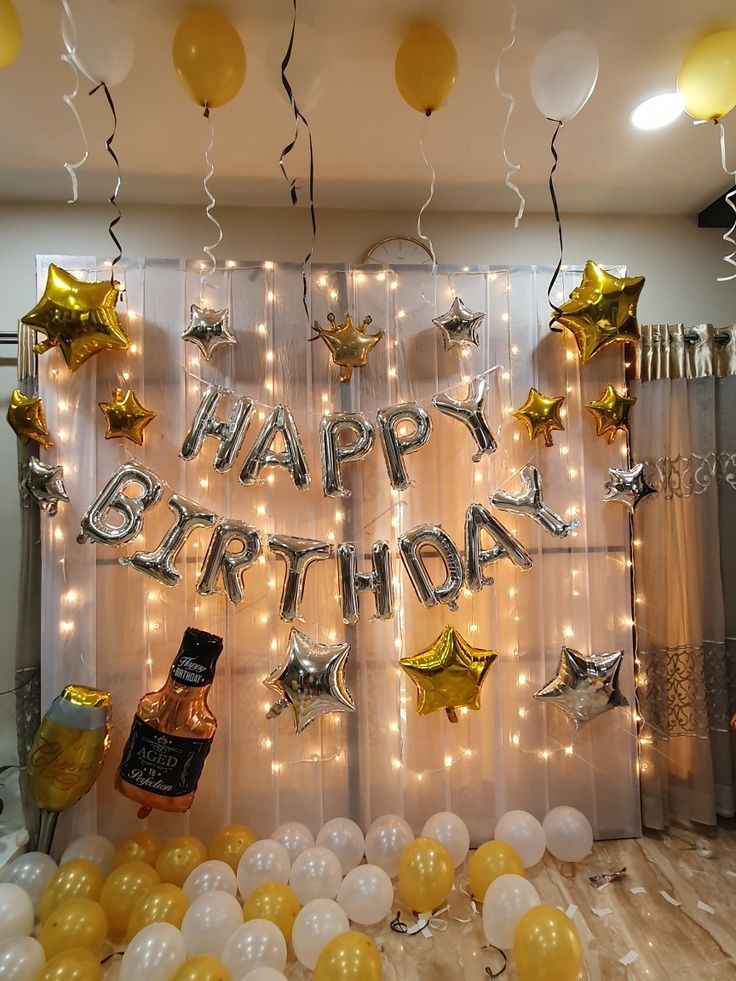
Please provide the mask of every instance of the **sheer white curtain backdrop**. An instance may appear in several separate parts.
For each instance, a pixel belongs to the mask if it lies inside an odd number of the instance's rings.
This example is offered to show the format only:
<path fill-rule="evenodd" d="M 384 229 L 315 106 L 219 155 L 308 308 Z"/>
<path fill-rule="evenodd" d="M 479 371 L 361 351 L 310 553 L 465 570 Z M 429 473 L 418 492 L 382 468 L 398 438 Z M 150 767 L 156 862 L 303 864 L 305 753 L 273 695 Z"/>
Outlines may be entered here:
<path fill-rule="evenodd" d="M 101 354 L 70 375 L 56 350 L 39 359 L 40 385 L 55 446 L 44 457 L 63 464 L 71 500 L 53 521 L 43 517 L 43 708 L 68 681 L 94 683 L 113 692 L 114 735 L 109 758 L 96 789 L 60 823 L 60 840 L 92 830 L 115 837 L 136 827 L 135 806 L 114 792 L 113 777 L 139 696 L 161 685 L 187 624 L 223 635 L 224 647 L 211 700 L 220 724 L 193 809 L 186 816 L 151 815 L 148 825 L 158 833 L 207 833 L 232 820 L 249 822 L 264 836 L 283 820 L 301 819 L 315 831 L 332 816 L 351 816 L 364 827 L 384 812 L 403 814 L 417 830 L 435 810 L 453 809 L 468 823 L 475 844 L 491 836 L 497 816 L 511 808 L 526 808 L 540 817 L 562 802 L 581 808 L 601 838 L 640 833 L 636 734 L 632 709 L 616 709 L 576 732 L 563 714 L 531 697 L 553 675 L 563 643 L 591 653 L 625 648 L 622 688 L 634 706 L 628 523 L 624 509 L 600 501 L 608 466 L 621 464 L 625 447 L 597 438 L 584 404 L 624 378 L 622 350 L 607 350 L 581 372 L 569 338 L 547 330 L 546 269 L 439 268 L 434 280 L 427 267 L 314 266 L 311 275 L 311 316 L 325 325 L 328 311 L 359 321 L 367 315 L 387 334 L 349 384 L 342 384 L 323 343 L 311 335 L 301 300 L 301 266 L 233 261 L 219 267 L 204 295 L 208 306 L 229 308 L 237 345 L 220 349 L 209 363 L 179 337 L 200 294 L 200 263 L 140 259 L 115 271 L 125 286 L 131 345 L 129 352 Z M 246 600 L 236 608 L 222 596 L 198 597 L 194 587 L 209 533 L 194 533 L 178 560 L 184 580 L 172 590 L 119 563 L 120 551 L 76 542 L 80 516 L 117 465 L 133 456 L 153 469 L 173 488 L 218 513 L 247 520 L 262 531 L 357 543 L 363 569 L 374 540 L 392 543 L 397 613 L 391 622 L 371 621 L 372 599 L 364 593 L 361 619 L 354 628 L 342 624 L 334 562 L 319 562 L 308 572 L 301 629 L 315 639 L 350 643 L 348 682 L 358 707 L 355 714 L 326 716 L 296 737 L 289 714 L 268 722 L 264 713 L 272 700 L 262 681 L 282 658 L 291 626 L 277 617 L 283 565 L 270 553 L 246 575 Z M 464 510 L 503 484 L 518 490 L 516 470 L 528 460 L 541 469 L 546 504 L 582 525 L 564 541 L 551 538 L 527 518 L 499 515 L 532 554 L 535 567 L 521 574 L 508 561 L 495 565 L 495 584 L 479 593 L 462 593 L 458 612 L 420 606 L 397 556 L 397 536 L 421 522 L 441 523 L 462 549 Z M 238 465 L 226 477 L 213 472 L 213 441 L 189 464 L 178 453 L 203 391 L 201 378 L 253 397 L 265 407 L 283 402 L 291 407 L 302 435 L 313 479 L 309 491 L 298 492 L 284 471 L 260 487 L 243 487 L 237 481 Z M 317 431 L 324 411 L 363 411 L 374 422 L 376 409 L 414 398 L 428 407 L 435 427 L 428 445 L 406 459 L 413 486 L 401 494 L 391 491 L 380 448 L 343 469 L 353 497 L 339 501 L 322 496 Z M 453 726 L 442 712 L 418 718 L 414 686 L 398 667 L 398 657 L 425 649 L 449 621 L 473 644 L 500 653 L 483 688 L 482 711 L 463 713 Z M 486 412 L 500 444 L 497 453 L 474 465 L 472 439 L 462 426 L 431 409 L 430 398 L 495 365 Z M 131 387 L 157 418 L 146 430 L 144 447 L 104 439 L 104 421 L 96 403 L 109 400 L 112 387 Z M 554 448 L 532 443 L 510 412 L 522 405 L 532 384 L 548 395 L 566 395 L 566 432 L 554 433 Z M 445 351 L 432 318 L 448 310 L 454 294 L 485 316 L 478 349 Z M 42 290 L 50 260 L 88 279 L 109 277 L 109 265 L 93 257 L 38 258 L 38 287 Z M 146 548 L 156 547 L 172 516 L 163 502 L 147 514 L 143 537 Z M 565 294 L 579 281 L 579 269 L 564 272 Z M 246 440 L 243 456 L 257 431 L 256 418 Z"/>

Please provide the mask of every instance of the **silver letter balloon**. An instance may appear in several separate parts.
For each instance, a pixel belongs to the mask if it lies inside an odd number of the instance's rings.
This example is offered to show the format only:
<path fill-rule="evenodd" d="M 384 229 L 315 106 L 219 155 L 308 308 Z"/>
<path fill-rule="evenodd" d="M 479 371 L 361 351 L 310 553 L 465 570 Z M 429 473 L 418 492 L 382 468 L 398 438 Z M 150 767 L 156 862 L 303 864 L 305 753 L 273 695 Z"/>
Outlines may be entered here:
<path fill-rule="evenodd" d="M 423 524 L 416 527 L 399 538 L 399 549 L 402 560 L 420 602 L 426 607 L 432 607 L 440 603 L 446 604 L 453 611 L 457 609 L 456 599 L 463 584 L 464 574 L 462 559 L 458 550 L 451 537 L 438 525 Z M 444 564 L 445 580 L 438 586 L 434 586 L 423 556 L 424 549 L 436 552 Z"/>
<path fill-rule="evenodd" d="M 556 538 L 563 538 L 580 525 L 578 521 L 566 522 L 542 502 L 542 478 L 536 467 L 527 464 L 520 470 L 519 475 L 522 485 L 522 490 L 516 494 L 500 490 L 495 491 L 490 498 L 491 505 L 500 510 L 526 516 L 536 522 L 550 535 Z"/>
<path fill-rule="evenodd" d="M 326 497 L 350 497 L 352 492 L 343 486 L 341 467 L 344 462 L 363 459 L 374 445 L 374 429 L 363 413 L 338 412 L 323 415 L 320 425 L 320 449 L 323 491 Z M 342 437 L 350 434 L 354 437 L 349 442 Z"/>
<path fill-rule="evenodd" d="M 77 538 L 78 543 L 93 542 L 117 547 L 132 541 L 142 530 L 145 511 L 160 500 L 163 490 L 163 483 L 155 473 L 139 464 L 125 463 L 112 475 L 105 486 L 81 518 L 81 530 Z M 126 488 L 134 486 L 143 490 L 139 496 L 131 496 L 125 493 Z M 113 523 L 108 519 L 112 512 L 119 519 Z"/>
<path fill-rule="evenodd" d="M 174 587 L 182 578 L 175 564 L 179 553 L 189 537 L 196 528 L 211 526 L 215 520 L 215 515 L 197 503 L 178 494 L 173 494 L 168 502 L 168 506 L 175 516 L 174 521 L 165 534 L 157 548 L 149 552 L 137 551 L 131 556 L 119 560 L 121 565 L 130 566 L 152 577 L 165 586 Z"/>
<path fill-rule="evenodd" d="M 410 485 L 404 460 L 404 456 L 417 451 L 428 441 L 432 428 L 431 420 L 427 412 L 417 402 L 407 402 L 379 410 L 377 414 L 379 433 L 385 461 L 391 485 L 395 490 L 406 490 Z M 412 431 L 403 434 L 399 434 L 399 427 L 408 423 Z"/>
<path fill-rule="evenodd" d="M 479 377 L 470 381 L 465 399 L 457 400 L 445 393 L 436 394 L 432 399 L 432 404 L 442 413 L 463 423 L 469 431 L 477 448 L 472 458 L 474 462 L 480 462 L 484 454 L 491 454 L 495 452 L 497 445 L 484 413 L 485 400 L 487 392 L 487 384 L 484 378 Z"/>

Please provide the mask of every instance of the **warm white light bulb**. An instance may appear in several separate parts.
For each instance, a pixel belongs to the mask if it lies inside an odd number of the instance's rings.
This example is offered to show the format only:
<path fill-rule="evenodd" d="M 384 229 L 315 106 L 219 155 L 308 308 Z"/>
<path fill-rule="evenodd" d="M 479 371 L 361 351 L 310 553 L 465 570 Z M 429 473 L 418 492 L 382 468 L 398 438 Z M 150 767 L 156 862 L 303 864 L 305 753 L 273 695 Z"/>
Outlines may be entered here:
<path fill-rule="evenodd" d="M 630 121 L 633 127 L 642 130 L 655 130 L 671 124 L 684 112 L 684 101 L 681 95 L 675 92 L 669 92 L 650 97 L 642 102 L 633 109 L 630 116 Z"/>

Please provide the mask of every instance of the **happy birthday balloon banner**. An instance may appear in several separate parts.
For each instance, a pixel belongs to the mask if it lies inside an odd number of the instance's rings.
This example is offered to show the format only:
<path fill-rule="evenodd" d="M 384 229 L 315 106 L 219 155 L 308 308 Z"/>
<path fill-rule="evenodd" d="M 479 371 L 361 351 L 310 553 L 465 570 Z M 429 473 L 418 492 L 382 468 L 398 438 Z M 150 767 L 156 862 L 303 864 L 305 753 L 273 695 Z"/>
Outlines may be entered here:
<path fill-rule="evenodd" d="M 373 593 L 376 619 L 387 620 L 394 614 L 390 544 L 382 540 L 372 544 L 370 572 L 359 569 L 355 545 L 349 541 L 336 544 L 289 535 L 267 535 L 238 518 L 222 517 L 174 491 L 167 502 L 174 518 L 156 549 L 136 552 L 120 561 L 172 588 L 182 580 L 175 560 L 195 528 L 213 528 L 195 588 L 201 596 L 223 591 L 235 605 L 245 600 L 244 576 L 266 547 L 284 561 L 285 571 L 279 611 L 283 621 L 298 621 L 307 573 L 313 563 L 336 558 L 343 620 L 354 624 L 360 616 L 359 593 Z M 444 604 L 454 611 L 462 585 L 476 592 L 494 583 L 486 568 L 505 558 L 524 571 L 533 565 L 528 551 L 485 505 L 473 502 L 466 508 L 464 554 L 439 524 L 421 524 L 398 537 L 398 553 L 420 602 L 426 607 Z M 154 471 L 136 462 L 127 462 L 115 471 L 83 516 L 78 541 L 121 547 L 142 533 L 146 512 L 161 500 L 165 484 Z M 180 452 L 185 461 L 196 458 L 208 436 L 218 443 L 213 465 L 217 473 L 228 473 L 240 453 L 256 404 L 250 397 L 233 395 L 230 415 L 225 419 L 217 414 L 226 391 L 210 385 L 204 393 Z M 287 405 L 272 407 L 241 467 L 239 479 L 245 486 L 260 482 L 263 468 L 284 468 L 298 489 L 307 488 L 311 479 L 299 432 Z M 342 481 L 342 464 L 364 458 L 375 442 L 375 428 L 363 413 L 326 413 L 319 424 L 323 492 L 327 497 L 350 496 Z M 410 486 L 404 458 L 428 442 L 432 426 L 428 413 L 415 401 L 378 410 L 376 425 L 391 486 L 399 490 Z M 530 517 L 554 538 L 564 538 L 578 523 L 568 523 L 543 503 L 540 473 L 528 464 L 519 473 L 522 486 L 518 494 L 497 490 L 489 497 L 492 508 Z M 467 399 L 460 401 L 441 393 L 431 400 L 436 408 L 466 425 L 476 446 L 475 461 L 497 447 L 482 410 L 486 384 L 482 377 L 470 381 Z M 435 584 L 427 566 L 427 551 L 439 557 L 444 567 L 444 581 Z M 273 450 L 275 438 L 282 438 L 284 450 Z M 482 545 L 483 532 L 493 541 L 489 548 Z M 406 423 L 413 427 L 409 435 L 403 431 Z"/>

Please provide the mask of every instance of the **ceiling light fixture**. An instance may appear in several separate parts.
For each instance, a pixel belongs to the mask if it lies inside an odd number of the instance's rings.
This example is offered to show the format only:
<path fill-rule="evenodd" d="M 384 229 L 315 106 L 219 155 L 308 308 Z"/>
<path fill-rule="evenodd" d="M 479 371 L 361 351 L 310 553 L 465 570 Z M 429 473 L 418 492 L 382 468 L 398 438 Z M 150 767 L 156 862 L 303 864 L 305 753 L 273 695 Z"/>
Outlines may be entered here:
<path fill-rule="evenodd" d="M 650 97 L 642 102 L 633 109 L 630 116 L 630 122 L 636 128 L 642 130 L 652 130 L 661 128 L 674 122 L 684 111 L 684 102 L 680 94 L 675 92 L 670 92 Z"/>

